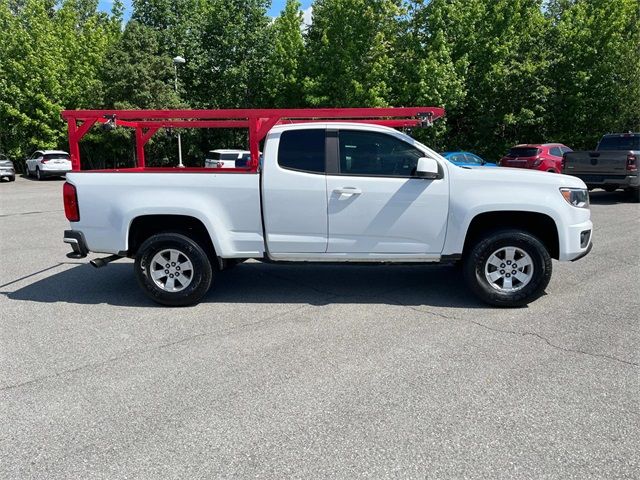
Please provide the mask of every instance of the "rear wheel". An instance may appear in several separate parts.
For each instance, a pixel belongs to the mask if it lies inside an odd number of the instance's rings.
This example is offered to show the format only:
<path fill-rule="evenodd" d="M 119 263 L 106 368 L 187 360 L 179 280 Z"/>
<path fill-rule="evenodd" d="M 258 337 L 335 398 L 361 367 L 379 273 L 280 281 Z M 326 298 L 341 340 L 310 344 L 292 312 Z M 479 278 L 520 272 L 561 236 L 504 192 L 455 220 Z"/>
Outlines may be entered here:
<path fill-rule="evenodd" d="M 610 193 L 615 191 L 619 188 L 617 186 L 613 185 L 606 185 L 608 186 L 604 186 L 603 188 L 605 191 Z"/>
<path fill-rule="evenodd" d="M 136 276 L 139 284 L 147 295 L 156 302 L 168 306 L 186 306 L 198 303 L 208 291 L 211 285 L 213 277 L 213 271 L 208 256 L 199 244 L 187 236 L 176 233 L 162 233 L 153 236 L 146 240 L 140 247 L 136 256 L 135 265 Z"/>
<path fill-rule="evenodd" d="M 635 203 L 639 203 L 640 201 L 640 188 L 630 188 L 625 190 L 625 192 L 630 201 Z"/>
<path fill-rule="evenodd" d="M 546 248 L 537 238 L 526 232 L 517 230 L 499 230 L 491 233 L 480 239 L 465 257 L 464 270 L 465 279 L 473 292 L 482 300 L 491 305 L 503 307 L 513 307 L 524 306 L 541 296 L 550 280 L 552 271 L 551 258 Z"/>
<path fill-rule="evenodd" d="M 40 169 L 37 166 L 36 168 L 36 177 L 38 181 L 44 180 L 42 179 L 44 178 L 43 175 L 41 173 Z"/>
<path fill-rule="evenodd" d="M 15 175 L 8 177 L 10 183 L 11 182 L 15 181 Z"/>

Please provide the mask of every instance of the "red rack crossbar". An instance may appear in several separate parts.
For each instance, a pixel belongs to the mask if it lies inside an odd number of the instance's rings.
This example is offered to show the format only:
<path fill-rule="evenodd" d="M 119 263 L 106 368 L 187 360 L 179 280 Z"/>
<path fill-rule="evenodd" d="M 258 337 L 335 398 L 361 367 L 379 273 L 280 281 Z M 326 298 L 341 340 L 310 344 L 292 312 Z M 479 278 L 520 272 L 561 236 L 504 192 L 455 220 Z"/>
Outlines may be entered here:
<path fill-rule="evenodd" d="M 67 110 L 62 112 L 62 116 L 67 122 L 72 169 L 76 171 L 81 169 L 79 142 L 92 126 L 98 123 L 114 122 L 119 126 L 134 128 L 136 132 L 136 142 L 137 164 L 140 169 L 145 167 L 144 146 L 160 128 L 249 128 L 249 149 L 251 153 L 251 160 L 245 170 L 251 172 L 257 170 L 259 161 L 259 143 L 264 139 L 271 128 L 280 123 L 298 123 L 330 121 L 344 121 L 382 125 L 397 128 L 429 125 L 437 119 L 446 115 L 444 109 L 435 107 L 402 107 L 400 108 L 342 108 L 298 109 L 237 109 L 215 110 Z M 225 170 L 239 171 L 236 169 L 216 169 L 216 171 Z"/>

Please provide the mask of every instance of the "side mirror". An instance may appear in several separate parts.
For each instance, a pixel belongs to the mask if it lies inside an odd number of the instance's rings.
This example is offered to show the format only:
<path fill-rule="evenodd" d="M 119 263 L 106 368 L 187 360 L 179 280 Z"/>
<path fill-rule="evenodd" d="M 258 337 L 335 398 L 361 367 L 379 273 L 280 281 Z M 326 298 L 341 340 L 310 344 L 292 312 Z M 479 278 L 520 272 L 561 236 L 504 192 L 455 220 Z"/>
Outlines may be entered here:
<path fill-rule="evenodd" d="M 434 158 L 423 157 L 418 159 L 416 171 L 416 176 L 420 178 L 429 179 L 437 179 L 439 176 L 439 168 L 438 163 Z"/>

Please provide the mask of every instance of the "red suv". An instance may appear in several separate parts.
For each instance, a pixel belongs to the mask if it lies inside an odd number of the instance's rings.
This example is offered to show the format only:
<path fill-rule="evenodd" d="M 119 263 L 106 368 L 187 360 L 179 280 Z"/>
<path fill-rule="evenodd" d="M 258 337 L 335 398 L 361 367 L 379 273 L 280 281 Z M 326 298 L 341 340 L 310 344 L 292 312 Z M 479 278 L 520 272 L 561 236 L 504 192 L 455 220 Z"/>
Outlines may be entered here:
<path fill-rule="evenodd" d="M 516 146 L 510 149 L 509 153 L 500 160 L 500 166 L 506 167 L 534 169 L 556 173 L 562 172 L 562 160 L 564 153 L 573 151 L 568 147 L 561 144 L 527 144 Z"/>

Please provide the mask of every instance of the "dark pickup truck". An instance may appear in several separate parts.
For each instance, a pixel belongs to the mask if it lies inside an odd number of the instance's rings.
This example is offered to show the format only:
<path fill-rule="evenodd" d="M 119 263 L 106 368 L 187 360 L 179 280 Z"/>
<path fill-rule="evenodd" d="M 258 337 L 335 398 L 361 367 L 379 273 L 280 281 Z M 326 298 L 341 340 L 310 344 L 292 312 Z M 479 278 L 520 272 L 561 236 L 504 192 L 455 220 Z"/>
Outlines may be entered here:
<path fill-rule="evenodd" d="M 578 177 L 584 181 L 589 189 L 600 188 L 610 192 L 620 189 L 624 189 L 637 197 L 640 184 L 638 173 L 638 163 L 640 159 L 640 133 L 625 133 L 623 134 L 607 134 L 602 137 L 595 151 L 579 151 L 566 153 L 563 157 L 563 173 Z"/>

